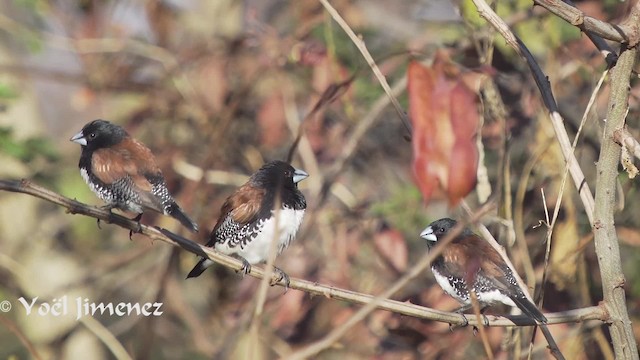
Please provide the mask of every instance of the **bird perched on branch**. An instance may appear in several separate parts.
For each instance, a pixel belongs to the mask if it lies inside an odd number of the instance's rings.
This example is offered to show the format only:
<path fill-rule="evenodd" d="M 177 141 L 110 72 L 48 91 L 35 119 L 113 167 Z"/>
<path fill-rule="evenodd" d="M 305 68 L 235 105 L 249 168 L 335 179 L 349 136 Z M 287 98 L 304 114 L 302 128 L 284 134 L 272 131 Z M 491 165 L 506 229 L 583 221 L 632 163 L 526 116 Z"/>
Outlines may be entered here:
<path fill-rule="evenodd" d="M 276 240 L 277 255 L 287 248 L 296 235 L 303 219 L 306 207 L 306 199 L 296 185 L 309 176 L 306 172 L 294 168 L 288 163 L 281 161 L 272 161 L 264 165 L 250 177 L 248 181 L 227 198 L 221 209 L 221 213 L 206 245 L 225 254 L 234 256 L 243 261 L 243 274 L 249 273 L 251 265 L 268 260 L 271 240 Z M 192 270 L 186 278 L 197 277 L 214 263 L 210 259 L 202 258 Z M 289 278 L 282 270 L 275 268 L 287 288 L 289 283 Z M 279 211 L 275 212 L 276 206 L 280 206 Z M 278 225 L 276 231 L 276 220 Z"/>
<path fill-rule="evenodd" d="M 107 204 L 106 208 L 110 210 L 114 208 L 139 214 L 133 219 L 139 221 L 144 210 L 152 210 L 173 217 L 192 232 L 198 232 L 198 225 L 186 215 L 179 205 L 174 200 L 167 187 L 164 177 L 151 152 L 145 145 L 133 138 L 121 127 L 104 120 L 95 120 L 88 123 L 75 135 L 69 140 L 80 144 L 82 149 L 79 164 L 81 175 L 95 194 Z"/>
<path fill-rule="evenodd" d="M 540 311 L 527 297 L 519 286 L 513 273 L 502 257 L 491 245 L 467 228 L 464 228 L 461 233 L 445 246 L 442 252 L 432 263 L 431 269 L 437 282 L 445 292 L 457 300 L 463 306 L 457 311 L 462 312 L 471 307 L 469 283 L 475 292 L 482 309 L 498 302 L 514 307 L 518 307 L 526 316 L 540 323 L 546 323 L 547 319 Z M 438 242 L 444 239 L 450 230 L 456 226 L 457 222 L 449 218 L 443 218 L 432 223 L 421 232 L 420 236 L 427 241 L 427 247 L 431 249 L 438 246 Z"/>

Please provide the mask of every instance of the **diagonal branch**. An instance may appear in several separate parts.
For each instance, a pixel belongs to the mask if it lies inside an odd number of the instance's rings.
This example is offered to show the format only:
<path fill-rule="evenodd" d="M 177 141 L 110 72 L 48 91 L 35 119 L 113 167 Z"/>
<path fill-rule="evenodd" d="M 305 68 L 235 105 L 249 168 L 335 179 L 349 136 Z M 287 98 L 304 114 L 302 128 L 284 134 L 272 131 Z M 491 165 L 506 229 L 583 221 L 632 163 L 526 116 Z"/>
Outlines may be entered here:
<path fill-rule="evenodd" d="M 571 144 L 566 130 L 564 126 L 564 121 L 559 112 L 558 107 L 552 92 L 549 81 L 533 56 L 519 38 L 509 29 L 507 25 L 488 5 L 484 0 L 473 0 L 481 17 L 485 18 L 502 36 L 510 47 L 525 60 L 531 71 L 535 81 L 540 91 L 545 106 L 549 112 L 550 118 L 563 155 L 565 160 L 568 164 L 570 173 L 584 206 L 590 225 L 594 224 L 593 216 L 594 208 L 594 198 L 589 186 L 573 152 Z"/>
<path fill-rule="evenodd" d="M 101 220 L 144 235 L 153 240 L 159 240 L 183 249 L 196 255 L 206 257 L 225 267 L 235 270 L 241 270 L 243 265 L 240 260 L 227 256 L 163 229 L 140 224 L 127 218 L 96 207 L 79 202 L 37 185 L 28 180 L 17 181 L 7 180 L 0 180 L 0 190 L 25 194 L 37 197 L 67 209 L 69 213 L 82 215 Z M 466 321 L 460 314 L 441 311 L 401 301 L 386 299 L 377 303 L 377 308 L 416 318 L 443 322 L 455 325 L 461 325 L 468 321 L 468 325 L 478 325 L 474 315 L 465 315 Z M 301 279 L 291 278 L 290 288 L 321 296 L 354 304 L 365 305 L 373 301 L 375 297 L 371 295 L 352 291 Z M 608 315 L 604 309 L 598 306 L 594 306 L 555 313 L 545 314 L 550 324 L 571 323 L 592 320 L 607 321 Z M 488 315 L 489 326 L 528 326 L 533 325 L 529 319 L 524 316 L 502 316 Z M 266 271 L 253 265 L 248 275 L 261 279 Z M 272 278 L 274 282 L 278 280 L 278 275 L 274 274 Z"/>

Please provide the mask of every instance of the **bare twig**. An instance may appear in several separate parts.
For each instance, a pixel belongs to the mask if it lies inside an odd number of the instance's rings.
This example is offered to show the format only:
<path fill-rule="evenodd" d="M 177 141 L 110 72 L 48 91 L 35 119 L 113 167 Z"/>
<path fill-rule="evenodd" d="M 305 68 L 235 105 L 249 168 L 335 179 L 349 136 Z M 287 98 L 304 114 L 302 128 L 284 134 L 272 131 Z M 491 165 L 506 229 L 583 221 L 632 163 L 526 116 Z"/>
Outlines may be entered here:
<path fill-rule="evenodd" d="M 543 192 L 543 200 L 545 200 L 545 213 L 547 217 L 546 251 L 545 252 L 544 267 L 538 306 L 542 306 L 544 299 L 544 288 L 548 278 L 549 274 L 548 270 L 550 257 L 552 237 L 554 228 L 559 215 L 564 192 L 569 168 L 569 163 L 566 163 L 562 178 L 561 179 L 560 189 L 557 196 L 556 202 L 551 220 L 549 223 L 548 211 L 546 205 L 546 200 Z M 571 150 L 572 155 L 575 152 L 576 147 L 589 113 L 596 99 L 598 93 L 609 71 L 605 70 L 602 74 L 591 95 L 590 99 L 584 112 L 577 132 L 574 138 Z"/>
<path fill-rule="evenodd" d="M 309 119 L 316 115 L 320 111 L 340 97 L 344 94 L 356 77 L 357 70 L 350 78 L 338 83 L 333 83 L 326 88 L 312 109 L 304 118 L 299 125 L 297 134 L 295 139 L 289 150 L 286 161 L 290 164 L 298 144 L 304 132 L 304 123 Z"/>
<path fill-rule="evenodd" d="M 321 3 L 333 18 L 341 27 L 360 51 L 369 66 L 380 83 L 385 92 L 389 97 L 403 124 L 411 135 L 411 124 L 405 112 L 400 105 L 398 101 L 392 93 L 386 79 L 378 67 L 368 51 L 364 42 L 360 36 L 357 36 L 351 28 L 331 4 L 326 0 L 320 0 Z"/>
<path fill-rule="evenodd" d="M 384 109 L 388 106 L 391 98 L 387 96 L 380 96 L 373 104 L 370 111 L 359 121 L 343 148 L 339 158 L 335 161 L 330 169 L 326 172 L 319 197 L 318 206 L 324 203 L 338 175 L 342 173 L 346 167 L 349 161 L 353 156 L 366 132 L 380 119 L 380 115 Z M 404 76 L 403 78 L 394 83 L 390 93 L 394 96 L 398 96 L 406 88 L 407 80 Z"/>
<path fill-rule="evenodd" d="M 485 328 L 484 323 L 482 323 L 482 317 L 480 305 L 475 290 L 471 289 L 470 293 L 469 291 L 473 312 L 478 322 L 480 322 L 478 329 L 483 346 L 488 359 L 493 360 L 494 356 L 488 337 L 487 332 Z"/>
<path fill-rule="evenodd" d="M 41 360 L 42 358 L 35 348 L 33 344 L 21 330 L 14 322 L 0 315 L 0 323 L 17 337 L 27 350 L 32 358 L 37 360 Z"/>
<path fill-rule="evenodd" d="M 629 132 L 626 128 L 622 127 L 621 128 L 615 129 L 613 133 L 613 140 L 618 144 L 628 149 L 631 154 L 640 160 L 640 144 Z"/>
<path fill-rule="evenodd" d="M 535 81 L 541 93 L 544 105 L 548 110 L 551 121 L 565 160 L 569 165 L 570 172 L 575 186 L 579 193 L 589 221 L 593 225 L 594 198 L 589 186 L 585 181 L 585 177 L 571 149 L 571 143 L 564 125 L 564 120 L 560 114 L 548 80 L 533 56 L 517 36 L 510 30 L 506 24 L 489 6 L 484 0 L 473 0 L 474 3 L 478 10 L 479 14 L 489 22 L 502 36 L 505 40 L 514 50 L 519 55 L 526 61 L 531 71 Z"/>
<path fill-rule="evenodd" d="M 86 328 L 105 344 L 105 345 L 112 353 L 115 358 L 119 360 L 132 360 L 132 358 L 123 346 L 111 332 L 101 323 L 92 316 L 82 316 L 79 320 Z"/>

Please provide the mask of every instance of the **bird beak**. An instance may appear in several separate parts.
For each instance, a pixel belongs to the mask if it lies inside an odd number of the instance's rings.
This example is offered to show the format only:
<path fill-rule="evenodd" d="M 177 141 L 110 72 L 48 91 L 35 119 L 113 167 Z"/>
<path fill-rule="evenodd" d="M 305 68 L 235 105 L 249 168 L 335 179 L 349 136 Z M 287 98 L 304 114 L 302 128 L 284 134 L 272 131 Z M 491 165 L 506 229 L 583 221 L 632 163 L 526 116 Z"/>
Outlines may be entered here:
<path fill-rule="evenodd" d="M 297 169 L 294 171 L 293 178 L 293 182 L 297 184 L 299 182 L 305 179 L 309 176 L 306 172 L 302 170 Z"/>
<path fill-rule="evenodd" d="M 433 232 L 433 230 L 431 226 L 429 226 L 423 230 L 420 234 L 420 237 L 428 241 L 437 242 L 437 238 Z"/>
<path fill-rule="evenodd" d="M 71 136 L 70 141 L 72 141 L 84 146 L 88 145 L 87 144 L 87 141 L 82 131 L 80 131 L 72 137 Z"/>

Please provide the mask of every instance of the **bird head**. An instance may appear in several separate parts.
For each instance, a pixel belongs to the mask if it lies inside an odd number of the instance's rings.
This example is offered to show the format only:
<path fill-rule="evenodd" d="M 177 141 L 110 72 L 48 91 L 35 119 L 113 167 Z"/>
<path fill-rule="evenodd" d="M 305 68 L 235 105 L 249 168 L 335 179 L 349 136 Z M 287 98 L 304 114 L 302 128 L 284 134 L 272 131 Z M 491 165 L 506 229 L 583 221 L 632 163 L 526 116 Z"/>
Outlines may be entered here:
<path fill-rule="evenodd" d="M 129 135 L 123 128 L 108 121 L 98 119 L 88 123 L 83 127 L 81 131 L 74 135 L 70 140 L 79 144 L 84 148 L 91 149 L 96 149 L 108 147 L 117 144 Z"/>
<path fill-rule="evenodd" d="M 420 237 L 426 240 L 428 248 L 431 248 L 436 245 L 437 241 L 442 239 L 445 237 L 449 230 L 456 226 L 457 222 L 455 220 L 448 218 L 443 218 L 433 222 L 428 226 L 420 233 Z"/>
<path fill-rule="evenodd" d="M 299 182 L 305 179 L 309 176 L 305 171 L 296 169 L 289 164 L 283 161 L 271 161 L 262 166 L 252 177 L 251 182 L 262 187 L 272 186 L 277 187 L 281 186 L 288 189 L 296 189 Z"/>

